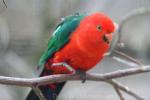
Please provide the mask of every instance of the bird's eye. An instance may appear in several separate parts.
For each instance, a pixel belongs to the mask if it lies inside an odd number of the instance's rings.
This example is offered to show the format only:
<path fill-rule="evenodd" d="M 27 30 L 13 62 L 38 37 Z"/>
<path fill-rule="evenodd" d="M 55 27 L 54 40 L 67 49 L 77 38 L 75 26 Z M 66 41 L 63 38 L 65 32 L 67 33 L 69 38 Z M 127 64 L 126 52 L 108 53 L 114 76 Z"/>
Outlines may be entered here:
<path fill-rule="evenodd" d="M 102 29 L 102 28 L 99 24 L 97 27 L 98 31 L 101 31 Z"/>

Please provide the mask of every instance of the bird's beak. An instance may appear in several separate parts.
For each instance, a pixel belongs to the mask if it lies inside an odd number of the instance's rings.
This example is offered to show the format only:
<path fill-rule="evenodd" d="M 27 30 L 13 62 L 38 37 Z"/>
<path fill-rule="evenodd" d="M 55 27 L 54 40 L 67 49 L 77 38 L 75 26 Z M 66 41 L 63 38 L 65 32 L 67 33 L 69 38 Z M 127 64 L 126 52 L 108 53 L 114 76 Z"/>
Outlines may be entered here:
<path fill-rule="evenodd" d="M 112 40 L 112 33 L 110 34 L 104 34 L 103 39 L 103 41 L 107 43 L 108 45 Z M 118 30 L 118 28 L 119 28 L 117 23 L 114 22 L 114 32 Z"/>
<path fill-rule="evenodd" d="M 104 43 L 105 41 L 108 45 L 111 41 L 112 39 L 112 34 L 105 34 L 103 37 Z"/>
<path fill-rule="evenodd" d="M 116 22 L 114 22 L 114 26 L 115 28 L 114 29 L 115 31 L 118 30 L 119 26 Z"/>

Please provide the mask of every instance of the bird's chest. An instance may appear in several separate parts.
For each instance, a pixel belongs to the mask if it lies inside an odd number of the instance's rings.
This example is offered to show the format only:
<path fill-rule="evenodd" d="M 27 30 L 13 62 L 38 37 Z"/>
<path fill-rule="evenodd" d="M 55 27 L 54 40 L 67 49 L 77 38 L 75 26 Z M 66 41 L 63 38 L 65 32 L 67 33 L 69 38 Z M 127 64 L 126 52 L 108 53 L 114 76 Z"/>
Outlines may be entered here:
<path fill-rule="evenodd" d="M 96 65 L 101 58 L 99 57 L 101 56 L 96 56 L 93 54 L 88 53 L 80 51 L 81 50 L 76 50 L 78 51 L 75 51 L 71 53 L 67 56 L 69 59 L 69 63 L 76 69 L 85 70 L 85 71 L 90 69 Z"/>
<path fill-rule="evenodd" d="M 94 47 L 97 49 L 91 49 L 87 47 L 83 47 L 78 45 L 74 43 L 70 44 L 69 44 L 63 48 L 58 52 L 55 54 L 55 58 L 54 59 L 58 62 L 66 62 L 70 65 L 75 69 L 77 70 L 78 69 L 87 71 L 88 70 L 95 66 L 103 57 L 103 53 L 101 53 L 105 51 L 99 49 L 102 49 L 102 47 L 96 47 L 98 48 Z"/>

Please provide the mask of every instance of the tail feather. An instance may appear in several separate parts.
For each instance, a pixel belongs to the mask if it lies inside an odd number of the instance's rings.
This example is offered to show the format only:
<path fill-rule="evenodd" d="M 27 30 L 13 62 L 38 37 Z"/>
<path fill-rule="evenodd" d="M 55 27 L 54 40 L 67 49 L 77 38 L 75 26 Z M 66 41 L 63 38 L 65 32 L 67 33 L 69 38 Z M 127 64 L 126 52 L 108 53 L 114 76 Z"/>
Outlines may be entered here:
<path fill-rule="evenodd" d="M 43 94 L 46 99 L 47 100 L 56 100 L 56 98 L 60 92 L 63 87 L 65 83 L 66 82 L 61 82 L 63 83 L 57 83 L 56 88 L 55 90 L 50 88 L 49 86 L 40 86 L 39 88 Z M 38 96 L 37 96 L 33 90 L 31 90 L 31 91 L 27 97 L 26 100 L 39 100 Z"/>
<path fill-rule="evenodd" d="M 56 100 L 57 97 L 62 89 L 66 82 L 63 82 L 59 83 L 49 84 L 45 86 L 40 86 L 39 88 L 46 99 L 47 100 Z M 38 96 L 37 96 L 33 90 L 32 89 L 26 99 L 27 100 L 39 100 Z M 50 75 L 51 72 L 48 70 L 44 69 L 40 76 L 43 76 L 47 74 Z"/>

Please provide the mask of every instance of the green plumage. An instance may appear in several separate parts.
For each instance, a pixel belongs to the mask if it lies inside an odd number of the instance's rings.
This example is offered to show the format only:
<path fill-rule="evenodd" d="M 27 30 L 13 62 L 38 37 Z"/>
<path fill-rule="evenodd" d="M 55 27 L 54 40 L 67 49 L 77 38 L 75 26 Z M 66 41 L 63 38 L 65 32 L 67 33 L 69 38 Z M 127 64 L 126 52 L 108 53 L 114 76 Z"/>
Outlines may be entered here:
<path fill-rule="evenodd" d="M 66 44 L 69 40 L 70 35 L 76 28 L 82 19 L 83 19 L 84 15 L 74 14 L 76 15 L 69 16 L 67 17 L 57 26 L 48 43 L 48 46 L 44 53 L 40 59 L 38 66 L 38 67 L 42 68 L 41 67 L 43 68 L 43 66 L 48 59 L 49 58 L 51 58 L 55 52 L 56 52 Z"/>

